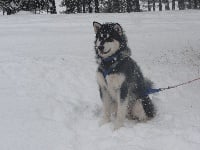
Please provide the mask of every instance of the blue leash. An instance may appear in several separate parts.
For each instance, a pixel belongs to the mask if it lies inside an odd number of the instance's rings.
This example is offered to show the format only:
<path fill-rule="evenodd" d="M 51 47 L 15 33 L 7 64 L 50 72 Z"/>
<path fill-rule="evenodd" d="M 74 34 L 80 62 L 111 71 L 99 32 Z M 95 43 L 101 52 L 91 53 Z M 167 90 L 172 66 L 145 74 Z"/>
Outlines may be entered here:
<path fill-rule="evenodd" d="M 157 93 L 163 90 L 161 88 L 155 89 L 150 88 L 146 90 L 145 95 L 147 95 Z"/>
<path fill-rule="evenodd" d="M 169 86 L 165 88 L 161 88 L 155 89 L 151 88 L 147 89 L 148 90 L 144 93 L 147 95 L 157 93 L 161 91 L 162 91 L 174 88 L 184 85 L 189 84 L 195 81 L 200 80 L 200 76 L 199 78 L 194 79 L 183 83 L 172 86 Z"/>

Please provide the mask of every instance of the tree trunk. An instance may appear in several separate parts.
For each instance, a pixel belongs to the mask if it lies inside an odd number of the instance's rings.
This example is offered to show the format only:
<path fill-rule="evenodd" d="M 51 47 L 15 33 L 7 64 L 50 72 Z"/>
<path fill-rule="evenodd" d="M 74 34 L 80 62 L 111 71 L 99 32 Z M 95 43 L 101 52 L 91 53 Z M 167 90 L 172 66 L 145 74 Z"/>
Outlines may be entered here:
<path fill-rule="evenodd" d="M 77 13 L 81 13 L 81 1 L 79 0 L 77 0 L 76 4 L 77 12 Z"/>
<path fill-rule="evenodd" d="M 159 0 L 159 11 L 162 11 L 162 0 Z"/>
<path fill-rule="evenodd" d="M 51 4 L 52 2 L 52 7 L 50 9 L 50 13 L 53 14 L 57 14 L 55 2 L 55 0 L 50 0 Z"/>
<path fill-rule="evenodd" d="M 95 13 L 99 13 L 99 0 L 95 0 Z"/>
<path fill-rule="evenodd" d="M 89 13 L 92 13 L 92 9 L 91 4 L 92 0 L 88 0 L 88 5 Z"/>
<path fill-rule="evenodd" d="M 155 11 L 155 0 L 153 0 L 153 11 Z"/>
<path fill-rule="evenodd" d="M 197 0 L 194 0 L 194 9 L 197 9 Z"/>
<path fill-rule="evenodd" d="M 5 9 L 3 7 L 3 15 L 5 15 Z"/>
<path fill-rule="evenodd" d="M 184 10 L 185 8 L 184 0 L 178 0 L 178 4 L 179 10 Z"/>
<path fill-rule="evenodd" d="M 188 0 L 188 9 L 191 9 L 192 7 L 192 5 L 191 0 Z"/>
<path fill-rule="evenodd" d="M 140 7 L 139 0 L 135 0 L 135 12 L 140 12 Z"/>
<path fill-rule="evenodd" d="M 109 1 L 106 3 L 108 3 L 108 7 L 107 11 L 108 13 L 112 13 L 112 5 L 111 0 L 107 0 Z"/>
<path fill-rule="evenodd" d="M 11 15 L 12 14 L 12 10 L 9 8 L 6 9 L 7 15 Z"/>
<path fill-rule="evenodd" d="M 151 11 L 150 0 L 148 0 L 148 11 Z"/>
<path fill-rule="evenodd" d="M 86 13 L 86 0 L 82 0 L 83 9 L 83 13 Z"/>
<path fill-rule="evenodd" d="M 130 1 L 131 0 L 126 0 L 127 10 L 128 13 L 132 12 L 131 11 L 130 4 L 131 6 Z"/>
<path fill-rule="evenodd" d="M 170 10 L 169 4 L 169 0 L 166 0 L 165 6 L 165 10 Z"/>
<path fill-rule="evenodd" d="M 175 0 L 172 0 L 172 10 L 175 10 Z"/>
<path fill-rule="evenodd" d="M 111 12 L 118 13 L 120 12 L 120 7 L 119 0 L 113 0 L 113 11 Z"/>
<path fill-rule="evenodd" d="M 198 4 L 199 6 L 198 6 L 200 10 L 200 1 L 200 0 L 198 0 Z"/>

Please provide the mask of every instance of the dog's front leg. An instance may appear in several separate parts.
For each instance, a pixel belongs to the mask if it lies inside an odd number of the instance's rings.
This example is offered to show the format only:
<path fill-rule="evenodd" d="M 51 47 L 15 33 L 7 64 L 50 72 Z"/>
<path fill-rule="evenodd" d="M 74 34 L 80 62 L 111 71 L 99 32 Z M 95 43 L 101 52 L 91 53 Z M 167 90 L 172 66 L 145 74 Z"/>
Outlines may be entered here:
<path fill-rule="evenodd" d="M 110 96 L 108 92 L 105 88 L 100 88 L 101 97 L 103 105 L 103 116 L 100 122 L 100 126 L 106 123 L 110 122 L 111 112 L 111 107 L 112 101 Z"/>
<path fill-rule="evenodd" d="M 128 105 L 128 97 L 122 97 L 122 94 L 120 94 L 116 97 L 118 97 L 117 100 L 118 105 L 117 112 L 117 116 L 116 120 L 114 124 L 114 130 L 116 130 L 123 126 L 123 123 L 125 119 L 127 113 Z M 117 93 L 119 93 L 118 91 Z"/>

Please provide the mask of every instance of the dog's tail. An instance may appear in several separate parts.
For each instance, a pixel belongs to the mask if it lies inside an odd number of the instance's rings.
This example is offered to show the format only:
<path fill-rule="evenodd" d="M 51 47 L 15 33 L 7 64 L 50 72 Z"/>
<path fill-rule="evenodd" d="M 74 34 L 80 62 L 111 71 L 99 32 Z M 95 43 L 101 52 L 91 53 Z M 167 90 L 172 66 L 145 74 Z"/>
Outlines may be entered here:
<path fill-rule="evenodd" d="M 145 90 L 148 91 L 148 90 L 153 88 L 154 84 L 150 79 L 146 78 L 145 79 L 144 83 L 145 81 Z"/>
<path fill-rule="evenodd" d="M 154 105 L 151 99 L 150 98 L 146 92 L 147 96 L 144 97 L 142 102 L 143 104 L 143 106 L 147 116 L 149 117 L 147 118 L 151 118 L 155 116 L 156 112 Z M 145 78 L 145 87 L 146 91 L 147 91 L 153 88 L 154 85 L 152 81 L 147 78 Z"/>

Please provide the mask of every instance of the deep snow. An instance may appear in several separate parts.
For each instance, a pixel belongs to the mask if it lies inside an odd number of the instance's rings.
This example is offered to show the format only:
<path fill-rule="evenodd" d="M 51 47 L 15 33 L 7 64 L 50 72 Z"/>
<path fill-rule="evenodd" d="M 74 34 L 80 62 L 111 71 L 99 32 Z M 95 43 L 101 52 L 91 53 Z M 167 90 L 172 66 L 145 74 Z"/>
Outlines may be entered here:
<path fill-rule="evenodd" d="M 200 95 L 199 91 L 200 87 L 200 80 L 185 86 L 170 90 L 151 96 L 157 108 L 157 116 L 152 120 L 144 123 L 140 123 L 126 120 L 125 126 L 116 131 L 112 130 L 113 126 L 111 122 L 99 128 L 98 122 L 101 115 L 101 103 L 96 82 L 95 75 L 96 67 L 93 48 L 94 34 L 92 24 L 93 21 L 106 22 L 115 21 L 120 23 L 126 32 L 129 41 L 129 45 L 132 50 L 132 57 L 137 61 L 145 75 L 154 81 L 156 87 L 163 87 L 180 83 L 200 76 L 200 11 L 176 11 L 172 12 L 162 12 L 119 14 L 89 14 L 67 15 L 28 15 L 0 16 L 0 150 L 7 150 L 108 150 L 181 150 L 198 150 L 200 146 Z"/>

